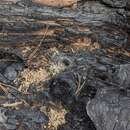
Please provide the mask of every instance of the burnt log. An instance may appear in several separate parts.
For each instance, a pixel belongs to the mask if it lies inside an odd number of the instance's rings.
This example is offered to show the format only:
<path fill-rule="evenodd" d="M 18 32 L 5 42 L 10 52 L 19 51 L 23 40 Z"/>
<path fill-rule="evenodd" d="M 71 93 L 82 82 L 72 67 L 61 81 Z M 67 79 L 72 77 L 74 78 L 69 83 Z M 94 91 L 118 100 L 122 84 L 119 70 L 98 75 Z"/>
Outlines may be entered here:
<path fill-rule="evenodd" d="M 11 48 L 14 46 L 37 45 L 41 42 L 43 46 L 53 47 L 55 44 L 70 44 L 75 43 L 80 39 L 91 39 L 91 44 L 95 42 L 99 43 L 102 48 L 108 48 L 115 47 L 123 49 L 130 49 L 130 36 L 129 32 L 130 26 L 130 18 L 129 3 L 127 0 L 113 1 L 112 0 L 88 1 L 82 0 L 78 1 L 76 7 L 66 6 L 51 6 L 51 2 L 47 5 L 45 0 L 42 4 L 33 0 L 1 0 L 0 7 L 0 46 L 8 46 Z M 63 70 L 58 73 L 49 83 L 49 88 L 47 93 L 36 93 L 34 98 L 30 96 L 25 97 L 30 103 L 36 100 L 48 98 L 49 99 L 45 101 L 52 100 L 55 102 L 60 102 L 67 107 L 74 106 L 71 104 L 79 102 L 85 107 L 88 101 L 94 98 L 97 90 L 105 87 L 114 88 L 112 93 L 106 92 L 103 96 L 106 98 L 105 94 L 111 95 L 110 101 L 115 102 L 122 110 L 122 102 L 126 100 L 126 104 L 130 100 L 122 95 L 120 101 L 114 100 L 116 96 L 118 97 L 120 89 L 128 90 L 130 83 L 130 71 L 129 67 L 130 60 L 127 56 L 127 60 L 119 59 L 119 55 L 110 55 L 103 49 L 96 50 L 91 52 L 60 54 L 51 57 L 53 60 L 52 64 L 59 68 L 58 65 L 62 64 Z M 9 84 L 17 78 L 18 72 L 22 71 L 24 64 L 24 60 L 15 53 L 10 53 L 0 51 L 0 60 L 4 59 L 7 55 L 8 60 L 15 60 L 6 62 L 2 61 L 0 64 L 0 81 Z M 28 111 L 12 111 L 8 113 L 14 112 L 17 117 L 23 118 L 23 127 L 26 123 L 28 129 L 36 129 L 36 124 L 46 123 L 46 120 L 43 114 L 40 120 L 37 116 L 39 112 L 31 111 L 27 110 Z M 8 129 L 16 129 L 17 127 L 16 122 L 12 123 L 7 121 L 6 118 L 10 118 L 15 121 L 17 121 L 12 114 L 8 117 L 1 111 L 0 127 L 6 127 Z M 91 105 L 88 109 L 90 118 L 95 122 L 95 120 L 106 119 L 105 115 L 99 115 L 100 119 L 93 117 L 93 113 L 91 114 Z M 115 113 L 115 109 L 112 105 L 109 106 L 110 102 L 106 100 L 106 107 L 108 103 L 108 108 L 113 109 L 112 114 L 107 119 L 111 118 L 113 113 Z M 99 93 L 99 100 L 96 100 L 99 106 L 103 107 L 102 98 Z M 105 127 L 112 122 L 104 122 L 100 126 L 104 123 L 108 124 L 101 129 L 107 128 Z M 101 111 L 103 109 L 98 108 L 94 112 Z M 124 121 L 128 120 L 127 115 L 126 115 L 123 120 Z M 120 124 L 114 128 L 121 129 Z M 129 112 L 129 110 L 125 109 L 121 112 Z M 95 103 L 93 99 L 91 103 Z M 30 118 L 30 114 L 34 119 Z M 107 108 L 104 108 L 105 113 Z M 92 104 L 93 107 L 96 104 Z M 5 108 L 4 111 L 8 111 Z"/>
<path fill-rule="evenodd" d="M 46 37 L 43 43 L 50 43 L 54 42 L 59 43 L 63 43 L 65 42 L 70 44 L 80 38 L 90 38 L 95 41 L 97 41 L 104 47 L 109 47 L 113 46 L 124 47 L 128 48 L 129 42 L 128 37 L 129 19 L 128 11 L 123 8 L 122 9 L 118 8 L 112 8 L 101 3 L 97 1 L 88 1 L 84 3 L 82 1 L 78 3 L 76 8 L 72 9 L 73 8 L 57 7 L 53 7 L 45 5 L 41 5 L 33 2 L 27 3 L 27 1 L 21 1 L 17 1 L 11 2 L 3 1 L 0 5 L 0 41 L 1 45 L 21 45 L 38 44 L 41 40 L 44 34 L 46 28 L 49 26 L 49 29 Z"/>

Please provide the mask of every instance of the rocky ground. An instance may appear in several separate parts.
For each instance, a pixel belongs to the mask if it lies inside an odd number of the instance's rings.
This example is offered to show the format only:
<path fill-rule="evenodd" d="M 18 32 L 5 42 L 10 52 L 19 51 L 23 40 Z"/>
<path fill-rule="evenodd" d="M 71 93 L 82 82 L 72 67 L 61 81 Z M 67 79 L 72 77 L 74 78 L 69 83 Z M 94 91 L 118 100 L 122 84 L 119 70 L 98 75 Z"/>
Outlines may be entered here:
<path fill-rule="evenodd" d="M 130 38 L 130 4 L 129 0 L 70 0 L 63 1 L 51 0 L 27 0 L 2 0 L 0 4 L 0 130 L 130 130 L 130 125 L 129 116 L 130 107 L 129 103 L 130 99 Z"/>

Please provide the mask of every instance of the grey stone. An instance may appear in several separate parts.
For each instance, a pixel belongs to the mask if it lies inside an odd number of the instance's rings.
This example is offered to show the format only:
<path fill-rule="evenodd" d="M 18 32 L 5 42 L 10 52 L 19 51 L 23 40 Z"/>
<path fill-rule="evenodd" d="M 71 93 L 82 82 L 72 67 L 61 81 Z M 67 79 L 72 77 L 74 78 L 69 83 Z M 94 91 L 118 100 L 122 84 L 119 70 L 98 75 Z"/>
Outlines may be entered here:
<path fill-rule="evenodd" d="M 8 64 L 4 62 L 0 62 L 0 71 L 4 71 L 2 70 L 5 69 L 8 65 Z"/>
<path fill-rule="evenodd" d="M 130 115 L 130 98 L 125 92 L 121 92 L 121 91 L 114 88 L 113 89 L 108 88 L 104 88 L 104 89 L 99 90 L 96 95 L 92 100 L 88 102 L 87 107 L 87 112 L 89 116 L 94 123 L 97 129 L 98 130 L 130 130 L 130 123 L 129 119 Z"/>
<path fill-rule="evenodd" d="M 4 73 L 4 75 L 7 79 L 11 81 L 15 80 L 15 79 L 17 76 L 17 72 L 14 67 L 10 66 L 8 67 L 7 67 Z"/>
<path fill-rule="evenodd" d="M 14 63 L 11 65 L 14 69 L 15 67 L 15 70 L 20 71 L 22 71 L 23 68 L 23 64 L 21 63 Z"/>

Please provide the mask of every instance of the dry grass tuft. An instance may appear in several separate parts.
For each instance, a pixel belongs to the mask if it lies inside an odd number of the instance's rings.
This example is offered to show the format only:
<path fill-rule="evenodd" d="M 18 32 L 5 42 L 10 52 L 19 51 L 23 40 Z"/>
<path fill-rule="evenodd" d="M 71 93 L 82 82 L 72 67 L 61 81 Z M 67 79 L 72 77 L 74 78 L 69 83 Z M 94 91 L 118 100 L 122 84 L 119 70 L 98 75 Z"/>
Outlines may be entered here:
<path fill-rule="evenodd" d="M 80 50 L 85 50 L 83 51 L 87 50 L 92 51 L 96 49 L 100 48 L 100 47 L 99 43 L 95 42 L 96 43 L 92 43 L 91 39 L 87 38 L 81 38 L 76 40 L 78 41 L 76 42 L 75 42 L 71 45 L 71 49 L 72 48 L 74 52 Z"/>
<path fill-rule="evenodd" d="M 57 127 L 63 124 L 65 124 L 65 116 L 67 112 L 64 108 L 59 109 L 61 110 L 58 109 L 58 110 L 54 108 L 50 108 L 49 112 L 48 113 L 49 118 L 48 129 L 51 130 L 56 130 L 59 128 Z"/>
<path fill-rule="evenodd" d="M 35 70 L 31 69 L 33 70 L 27 69 L 26 69 L 22 72 L 20 77 L 21 81 L 22 81 L 20 86 L 19 89 L 21 91 L 26 92 L 28 88 L 31 84 L 35 84 L 36 85 L 45 80 L 48 78 L 48 74 L 45 69 L 41 68 Z"/>

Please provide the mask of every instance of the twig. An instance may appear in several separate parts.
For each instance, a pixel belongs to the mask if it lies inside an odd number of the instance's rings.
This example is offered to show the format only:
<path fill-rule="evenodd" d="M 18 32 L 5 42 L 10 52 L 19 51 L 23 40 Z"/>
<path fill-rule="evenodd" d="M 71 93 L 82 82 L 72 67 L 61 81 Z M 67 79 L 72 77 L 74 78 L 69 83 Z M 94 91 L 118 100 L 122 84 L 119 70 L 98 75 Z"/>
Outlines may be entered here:
<path fill-rule="evenodd" d="M 9 87 L 10 88 L 16 91 L 20 94 L 21 94 L 21 97 L 23 94 L 21 92 L 11 85 L 10 85 L 3 83 L 0 82 L 0 87 L 3 86 Z M 12 94 L 17 98 L 23 103 L 27 105 L 29 105 L 23 98 L 23 96 L 22 98 L 17 96 L 12 93 L 10 94 Z M 5 89 L 5 88 L 4 87 L 4 89 Z"/>
<path fill-rule="evenodd" d="M 81 79 L 82 81 L 82 77 L 78 74 L 76 75 L 78 76 L 77 83 L 77 89 L 75 93 L 76 95 L 80 95 L 79 94 L 84 86 L 86 82 L 85 79 L 83 83 L 82 83 Z"/>
<path fill-rule="evenodd" d="M 16 62 L 18 60 L 8 59 L 0 59 L 0 62 Z"/>
<path fill-rule="evenodd" d="M 2 87 L 4 86 L 0 84 L 0 88 L 3 90 L 6 95 L 8 95 L 8 90 L 4 87 Z"/>
<path fill-rule="evenodd" d="M 41 46 L 41 45 L 45 38 L 48 31 L 49 26 L 48 24 L 44 33 L 43 37 L 38 45 L 34 50 L 29 56 L 28 59 L 28 64 L 32 59 L 33 57 L 37 52 Z"/>
<path fill-rule="evenodd" d="M 15 107 L 19 105 L 22 105 L 23 104 L 22 100 L 21 102 L 17 102 L 9 104 L 7 103 L 1 105 L 4 107 Z"/>
<path fill-rule="evenodd" d="M 11 85 L 0 82 L 0 86 L 5 86 L 14 90 L 18 92 L 18 93 L 22 93 L 20 91 L 13 86 Z"/>

